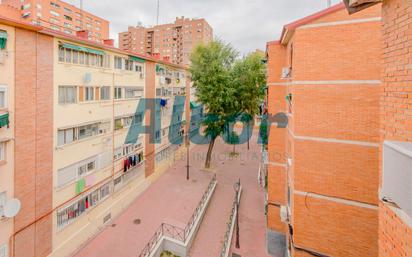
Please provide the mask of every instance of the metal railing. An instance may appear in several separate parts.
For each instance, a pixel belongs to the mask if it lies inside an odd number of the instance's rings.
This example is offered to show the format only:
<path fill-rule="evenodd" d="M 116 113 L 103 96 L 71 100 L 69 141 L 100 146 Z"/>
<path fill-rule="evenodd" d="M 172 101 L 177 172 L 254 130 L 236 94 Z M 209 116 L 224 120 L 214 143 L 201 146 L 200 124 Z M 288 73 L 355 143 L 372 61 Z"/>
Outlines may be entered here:
<path fill-rule="evenodd" d="M 176 226 L 164 223 L 161 224 L 152 237 L 146 245 L 138 257 L 148 257 L 152 254 L 160 240 L 162 240 L 162 237 L 168 237 L 186 244 L 186 242 L 195 225 L 196 220 L 198 219 L 201 212 L 206 203 L 208 198 L 212 192 L 212 190 L 217 180 L 215 174 L 212 178 L 207 188 L 202 197 L 193 214 L 184 229 Z"/>
<path fill-rule="evenodd" d="M 234 186 L 235 190 L 235 194 L 232 206 L 231 212 L 228 223 L 227 222 L 227 227 L 224 239 L 221 250 L 220 257 L 225 257 L 230 249 L 230 245 L 229 244 L 231 241 L 232 234 L 231 233 L 233 224 L 236 220 L 236 213 L 238 206 L 239 196 L 241 192 L 241 184 L 239 179 L 238 183 L 237 181 Z"/>

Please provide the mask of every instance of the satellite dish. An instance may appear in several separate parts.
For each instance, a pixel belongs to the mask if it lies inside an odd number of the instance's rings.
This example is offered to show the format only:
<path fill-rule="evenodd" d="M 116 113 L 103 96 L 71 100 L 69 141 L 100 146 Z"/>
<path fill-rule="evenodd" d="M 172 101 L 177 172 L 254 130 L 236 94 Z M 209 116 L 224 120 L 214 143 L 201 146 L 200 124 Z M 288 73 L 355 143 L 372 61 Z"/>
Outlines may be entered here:
<path fill-rule="evenodd" d="M 17 199 L 11 199 L 9 200 L 8 200 L 4 207 L 4 216 L 7 218 L 12 218 L 16 216 L 19 212 L 21 208 L 21 202 Z"/>

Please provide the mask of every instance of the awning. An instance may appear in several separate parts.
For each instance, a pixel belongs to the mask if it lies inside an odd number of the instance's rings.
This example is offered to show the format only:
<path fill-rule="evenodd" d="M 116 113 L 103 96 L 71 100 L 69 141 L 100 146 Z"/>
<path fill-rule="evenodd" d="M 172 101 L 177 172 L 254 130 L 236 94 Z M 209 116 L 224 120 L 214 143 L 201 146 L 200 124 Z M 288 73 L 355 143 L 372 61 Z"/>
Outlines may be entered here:
<path fill-rule="evenodd" d="M 69 49 L 79 51 L 95 54 L 100 55 L 104 55 L 104 53 L 103 51 L 89 48 L 76 45 L 68 44 L 69 43 L 66 43 L 62 44 L 63 47 Z"/>
<path fill-rule="evenodd" d="M 146 61 L 147 60 L 134 56 L 129 56 L 129 59 L 136 62 L 145 63 Z"/>
<path fill-rule="evenodd" d="M 7 39 L 8 35 L 6 31 L 0 31 L 0 49 L 5 49 L 7 41 Z"/>
<path fill-rule="evenodd" d="M 9 113 L 4 114 L 0 115 L 0 128 L 5 126 L 9 127 Z"/>

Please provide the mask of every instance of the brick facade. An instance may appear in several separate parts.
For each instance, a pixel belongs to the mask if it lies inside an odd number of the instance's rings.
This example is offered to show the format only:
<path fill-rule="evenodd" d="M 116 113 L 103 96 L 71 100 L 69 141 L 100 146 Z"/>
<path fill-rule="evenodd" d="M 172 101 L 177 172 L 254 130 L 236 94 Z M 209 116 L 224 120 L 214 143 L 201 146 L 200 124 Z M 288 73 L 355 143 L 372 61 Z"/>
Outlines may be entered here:
<path fill-rule="evenodd" d="M 381 42 L 380 37 L 380 7 L 376 6 L 350 17 L 342 4 L 285 26 L 280 42 L 268 43 L 267 51 L 268 55 L 269 112 L 274 115 L 280 111 L 288 112 L 289 124 L 287 129 L 271 129 L 268 147 L 270 166 L 268 170 L 268 202 L 275 201 L 279 204 L 289 206 L 289 224 L 280 225 L 279 208 L 269 207 L 268 214 L 268 229 L 287 233 L 288 247 L 292 256 L 312 256 L 311 253 L 342 257 L 378 256 L 378 193 L 379 175 L 378 171 L 379 141 L 379 111 Z M 284 67 L 291 67 L 291 76 L 281 79 L 281 72 Z M 285 157 L 279 160 L 271 157 L 271 153 L 280 153 Z M 290 187 L 290 203 L 285 195 Z M 290 95 L 292 100 L 285 99 Z"/>
<path fill-rule="evenodd" d="M 22 29 L 16 29 L 16 49 L 18 49 L 15 54 L 16 70 L 15 90 L 16 94 L 15 105 L 15 166 L 15 196 L 22 202 L 22 208 L 19 214 L 15 219 L 15 231 L 22 231 L 15 236 L 15 256 L 46 256 L 52 251 L 52 230 L 51 215 L 47 215 L 52 210 L 53 162 L 53 54 L 53 37 Z M 32 223 L 41 218 L 41 222 Z"/>
<path fill-rule="evenodd" d="M 412 76 L 411 56 L 412 48 L 412 12 L 411 1 L 407 0 L 383 0 L 382 12 L 384 25 L 382 30 L 384 50 L 383 59 L 383 90 L 380 103 L 381 105 L 381 143 L 385 140 L 391 140 L 412 142 L 412 88 L 411 84 Z M 412 256 L 412 227 L 402 219 L 385 203 L 381 202 L 379 210 L 380 221 L 379 238 L 379 252 L 380 256 L 385 257 Z"/>

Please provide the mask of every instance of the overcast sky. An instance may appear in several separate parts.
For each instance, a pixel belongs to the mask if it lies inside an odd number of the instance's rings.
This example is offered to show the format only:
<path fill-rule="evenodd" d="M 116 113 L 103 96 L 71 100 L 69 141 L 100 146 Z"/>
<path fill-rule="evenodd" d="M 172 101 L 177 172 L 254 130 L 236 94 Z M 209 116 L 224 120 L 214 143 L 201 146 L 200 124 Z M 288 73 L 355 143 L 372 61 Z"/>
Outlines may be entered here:
<path fill-rule="evenodd" d="M 177 16 L 184 16 L 190 18 L 201 17 L 206 19 L 214 30 L 214 35 L 222 39 L 226 42 L 230 42 L 236 49 L 245 54 L 256 49 L 265 49 L 265 42 L 272 40 L 278 40 L 283 25 L 323 9 L 327 7 L 327 0 L 160 0 L 160 16 L 159 23 L 170 23 L 174 21 Z M 140 22 L 144 25 L 154 25 L 156 21 L 157 0 L 83 0 L 84 9 L 110 21 L 110 37 L 117 40 L 119 32 L 126 31 L 129 25 L 133 26 Z M 79 7 L 80 0 L 66 0 L 66 1 Z M 332 0 L 333 5 L 341 1 L 338 0 Z"/>

